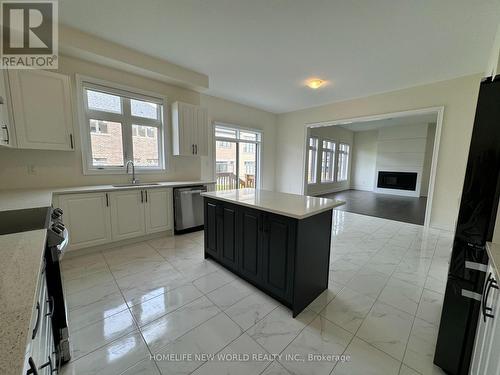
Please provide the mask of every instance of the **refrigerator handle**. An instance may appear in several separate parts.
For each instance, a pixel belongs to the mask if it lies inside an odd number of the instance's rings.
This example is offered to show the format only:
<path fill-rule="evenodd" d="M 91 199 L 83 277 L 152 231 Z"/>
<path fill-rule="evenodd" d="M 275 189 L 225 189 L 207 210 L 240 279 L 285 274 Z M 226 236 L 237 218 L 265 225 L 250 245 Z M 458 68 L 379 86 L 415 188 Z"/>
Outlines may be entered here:
<path fill-rule="evenodd" d="M 498 289 L 498 286 L 495 279 L 493 278 L 491 273 L 490 273 L 487 280 L 485 287 L 485 293 L 483 294 L 482 305 L 482 307 L 483 319 L 485 323 L 487 317 L 492 318 L 494 318 L 494 315 L 490 313 L 493 309 L 491 307 L 487 307 L 486 304 L 488 300 L 489 293 L 493 287 L 493 289 Z"/>

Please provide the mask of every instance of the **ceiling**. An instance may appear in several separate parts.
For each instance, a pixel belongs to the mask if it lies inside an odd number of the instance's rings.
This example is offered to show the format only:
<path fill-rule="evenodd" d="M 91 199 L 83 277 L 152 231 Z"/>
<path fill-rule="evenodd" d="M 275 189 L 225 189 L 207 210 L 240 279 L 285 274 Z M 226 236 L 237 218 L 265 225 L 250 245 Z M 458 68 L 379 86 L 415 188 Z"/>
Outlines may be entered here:
<path fill-rule="evenodd" d="M 379 129 L 385 127 L 412 125 L 423 124 L 436 123 L 437 119 L 437 113 L 432 114 L 424 114 L 390 118 L 377 120 L 358 122 L 347 124 L 340 125 L 341 127 L 355 132 Z"/>
<path fill-rule="evenodd" d="M 376 0 L 109 0 L 59 0 L 59 20 L 64 24 L 139 51 L 186 67 L 209 76 L 210 82 L 209 94 L 278 113 L 364 96 L 485 71 L 500 17 L 500 0 Z M 304 86 L 304 79 L 318 77 L 330 81 L 324 88 L 314 91 Z"/>

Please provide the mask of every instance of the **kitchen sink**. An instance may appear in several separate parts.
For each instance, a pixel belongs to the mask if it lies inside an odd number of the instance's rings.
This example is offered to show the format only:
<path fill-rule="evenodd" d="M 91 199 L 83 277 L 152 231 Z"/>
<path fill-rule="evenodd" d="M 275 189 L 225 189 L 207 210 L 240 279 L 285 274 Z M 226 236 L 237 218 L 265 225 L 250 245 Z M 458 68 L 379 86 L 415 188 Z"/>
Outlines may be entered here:
<path fill-rule="evenodd" d="M 157 186 L 161 184 L 157 183 L 127 183 L 125 184 L 121 184 L 111 185 L 114 187 L 131 187 L 138 186 L 136 187 L 147 186 Z"/>

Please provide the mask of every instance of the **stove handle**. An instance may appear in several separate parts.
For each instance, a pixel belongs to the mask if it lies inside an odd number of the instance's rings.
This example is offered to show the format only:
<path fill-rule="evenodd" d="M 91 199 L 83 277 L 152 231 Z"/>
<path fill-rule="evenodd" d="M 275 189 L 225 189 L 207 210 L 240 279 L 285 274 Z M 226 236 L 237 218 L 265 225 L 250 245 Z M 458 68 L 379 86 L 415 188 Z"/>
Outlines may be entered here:
<path fill-rule="evenodd" d="M 55 304 L 54 303 L 54 297 L 52 296 L 50 296 L 48 300 L 46 302 L 49 304 L 50 308 L 50 312 L 49 312 L 44 316 L 53 318 Z"/>

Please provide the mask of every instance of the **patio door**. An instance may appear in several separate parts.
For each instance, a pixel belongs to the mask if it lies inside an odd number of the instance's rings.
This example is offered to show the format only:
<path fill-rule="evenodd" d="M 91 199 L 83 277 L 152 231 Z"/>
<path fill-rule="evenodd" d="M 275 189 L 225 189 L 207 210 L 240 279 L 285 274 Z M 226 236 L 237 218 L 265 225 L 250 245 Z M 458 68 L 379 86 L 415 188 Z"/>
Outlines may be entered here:
<path fill-rule="evenodd" d="M 254 188 L 258 186 L 259 172 L 259 154 L 260 150 L 261 134 L 258 132 L 229 127 L 225 125 L 216 125 L 215 130 L 215 137 L 216 163 L 215 167 L 217 184 L 216 185 L 216 190 L 224 190 L 246 188 Z"/>

